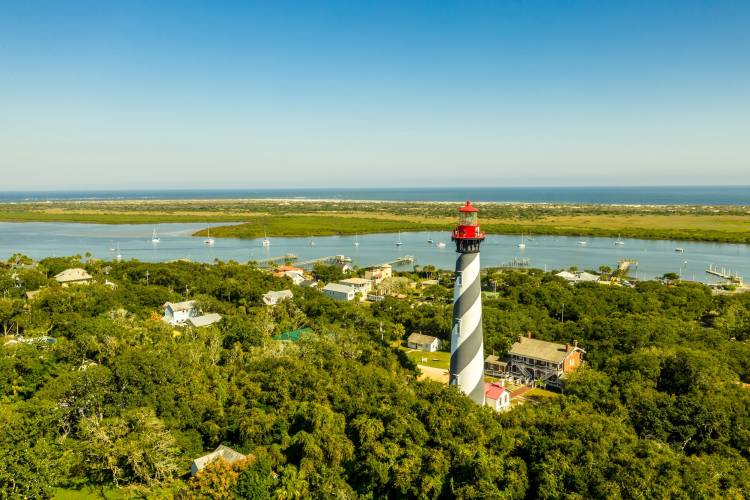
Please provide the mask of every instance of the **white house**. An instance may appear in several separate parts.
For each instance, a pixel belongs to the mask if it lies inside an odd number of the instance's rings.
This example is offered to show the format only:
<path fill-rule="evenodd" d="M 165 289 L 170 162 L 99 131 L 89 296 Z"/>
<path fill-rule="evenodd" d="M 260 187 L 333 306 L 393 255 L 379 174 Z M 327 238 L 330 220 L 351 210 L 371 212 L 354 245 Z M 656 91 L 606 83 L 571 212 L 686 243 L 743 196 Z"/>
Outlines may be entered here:
<path fill-rule="evenodd" d="M 354 300 L 355 296 L 355 290 L 351 286 L 345 285 L 338 283 L 328 283 L 323 289 L 324 294 L 331 298 L 336 300 L 349 301 Z"/>
<path fill-rule="evenodd" d="M 168 302 L 164 305 L 164 315 L 163 320 L 171 325 L 175 325 L 182 324 L 192 317 L 198 316 L 198 312 L 196 308 L 196 302 L 192 300 L 174 303 Z"/>
<path fill-rule="evenodd" d="M 493 383 L 485 382 L 485 405 L 490 407 L 497 411 L 503 411 L 510 408 L 510 392 L 498 383 Z"/>
<path fill-rule="evenodd" d="M 284 300 L 289 299 L 293 297 L 292 291 L 288 290 L 283 290 L 279 291 L 270 291 L 262 296 L 262 300 L 265 305 L 271 306 L 275 305 Z"/>
<path fill-rule="evenodd" d="M 193 460 L 191 467 L 191 475 L 194 475 L 208 465 L 218 459 L 222 459 L 231 464 L 233 464 L 248 457 L 230 448 L 220 444 L 213 452 Z"/>
<path fill-rule="evenodd" d="M 55 280 L 62 284 L 62 286 L 67 286 L 73 284 L 89 284 L 93 278 L 87 271 L 81 268 L 71 268 L 63 271 L 54 276 Z"/>
<path fill-rule="evenodd" d="M 407 344 L 408 348 L 428 352 L 434 352 L 438 350 L 439 346 L 439 339 L 435 337 L 418 333 L 412 333 L 407 340 Z"/>
<path fill-rule="evenodd" d="M 363 301 L 367 298 L 367 294 L 371 291 L 372 287 L 372 281 L 368 279 L 358 278 L 349 278 L 338 281 L 340 282 L 338 283 L 349 286 L 354 289 L 355 293 L 359 293 Z"/>

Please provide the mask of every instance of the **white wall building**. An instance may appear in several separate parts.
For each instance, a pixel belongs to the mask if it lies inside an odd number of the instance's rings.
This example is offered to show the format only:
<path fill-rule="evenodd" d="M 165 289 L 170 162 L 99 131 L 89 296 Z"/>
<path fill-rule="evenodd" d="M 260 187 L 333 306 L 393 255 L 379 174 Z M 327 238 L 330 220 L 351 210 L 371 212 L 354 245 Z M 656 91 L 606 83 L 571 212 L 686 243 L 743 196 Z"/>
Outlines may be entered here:
<path fill-rule="evenodd" d="M 331 298 L 336 300 L 349 301 L 354 300 L 355 296 L 355 290 L 351 286 L 345 285 L 338 283 L 328 283 L 323 289 L 324 294 Z"/>
<path fill-rule="evenodd" d="M 434 352 L 438 350 L 439 346 L 439 339 L 436 337 L 413 332 L 407 339 L 407 347 L 411 349 L 419 350 L 427 352 Z"/>
<path fill-rule="evenodd" d="M 164 305 L 164 315 L 163 320 L 171 325 L 175 325 L 182 324 L 191 317 L 198 316 L 198 312 L 196 308 L 196 302 L 193 300 L 174 303 L 168 302 Z"/>
<path fill-rule="evenodd" d="M 279 291 L 270 291 L 262 296 L 262 300 L 265 305 L 271 306 L 275 305 L 284 300 L 289 299 L 293 297 L 292 291 L 288 290 L 283 290 Z"/>
<path fill-rule="evenodd" d="M 498 383 L 493 383 L 485 382 L 485 405 L 490 407 L 497 411 L 504 411 L 510 408 L 510 392 Z"/>

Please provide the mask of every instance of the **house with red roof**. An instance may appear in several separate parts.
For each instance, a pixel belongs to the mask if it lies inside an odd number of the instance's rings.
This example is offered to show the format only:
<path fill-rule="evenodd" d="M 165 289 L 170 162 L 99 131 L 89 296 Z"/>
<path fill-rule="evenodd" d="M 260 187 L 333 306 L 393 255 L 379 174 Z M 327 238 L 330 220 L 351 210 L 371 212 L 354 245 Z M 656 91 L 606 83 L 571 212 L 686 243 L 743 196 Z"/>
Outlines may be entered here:
<path fill-rule="evenodd" d="M 510 408 L 510 392 L 498 382 L 489 383 L 491 382 L 485 382 L 485 405 L 490 407 L 496 411 L 504 411 Z"/>

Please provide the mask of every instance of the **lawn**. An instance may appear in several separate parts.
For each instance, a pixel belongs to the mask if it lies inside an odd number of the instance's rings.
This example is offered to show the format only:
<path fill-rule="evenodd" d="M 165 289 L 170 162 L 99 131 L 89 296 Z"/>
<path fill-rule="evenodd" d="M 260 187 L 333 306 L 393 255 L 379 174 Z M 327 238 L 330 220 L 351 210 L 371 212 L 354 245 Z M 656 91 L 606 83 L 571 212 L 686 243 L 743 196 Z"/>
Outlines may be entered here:
<path fill-rule="evenodd" d="M 449 369 L 450 363 L 450 353 L 441 351 L 429 353 L 427 352 L 404 349 L 407 352 L 407 356 L 417 364 L 446 370 Z"/>

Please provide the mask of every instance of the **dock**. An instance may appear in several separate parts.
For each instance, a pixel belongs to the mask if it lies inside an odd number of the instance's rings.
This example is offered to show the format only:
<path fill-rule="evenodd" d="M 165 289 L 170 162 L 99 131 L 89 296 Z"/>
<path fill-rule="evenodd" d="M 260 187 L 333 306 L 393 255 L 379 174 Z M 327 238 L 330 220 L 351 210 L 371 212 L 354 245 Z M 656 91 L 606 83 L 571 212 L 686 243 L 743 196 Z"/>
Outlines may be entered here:
<path fill-rule="evenodd" d="M 618 271 L 622 274 L 626 274 L 632 265 L 633 266 L 638 266 L 638 261 L 631 259 L 622 259 L 618 261 Z"/>
<path fill-rule="evenodd" d="M 743 278 L 735 272 L 734 273 L 729 269 L 712 264 L 709 264 L 708 268 L 706 269 L 706 273 L 711 275 L 716 276 L 731 282 L 739 284 L 743 284 Z"/>
<path fill-rule="evenodd" d="M 334 264 L 345 263 L 351 262 L 351 258 L 347 257 L 343 255 L 334 255 L 332 256 L 327 256 L 315 258 L 297 262 L 296 265 L 300 267 L 308 266 L 313 265 L 319 263 Z"/>
<path fill-rule="evenodd" d="M 409 264 L 413 264 L 416 260 L 414 256 L 410 255 L 404 255 L 406 256 L 399 257 L 393 260 L 383 263 L 376 267 L 382 267 L 388 265 L 392 266 L 394 265 Z"/>
<path fill-rule="evenodd" d="M 262 258 L 258 259 L 252 259 L 248 262 L 254 262 L 259 265 L 266 264 L 273 264 L 280 263 L 282 264 L 286 262 L 297 260 L 299 256 L 289 253 L 281 256 L 279 256 Z"/>

